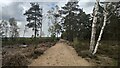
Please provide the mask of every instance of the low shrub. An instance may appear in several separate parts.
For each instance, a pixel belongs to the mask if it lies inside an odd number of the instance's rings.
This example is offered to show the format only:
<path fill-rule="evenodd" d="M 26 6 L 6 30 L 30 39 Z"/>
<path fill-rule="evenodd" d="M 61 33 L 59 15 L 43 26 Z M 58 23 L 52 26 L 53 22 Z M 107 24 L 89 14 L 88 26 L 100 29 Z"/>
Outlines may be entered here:
<path fill-rule="evenodd" d="M 118 59 L 118 47 L 119 49 L 118 45 L 115 44 L 115 42 L 110 43 L 102 42 L 104 43 L 100 43 L 102 44 L 100 45 L 97 53 L 99 54 L 103 54 L 115 59 Z"/>
<path fill-rule="evenodd" d="M 88 52 L 89 46 L 88 47 L 89 43 L 90 42 L 79 40 L 76 38 L 73 40 L 73 46 L 78 54 L 80 56 L 84 57 L 88 57 L 89 55 L 89 50 Z"/>
<path fill-rule="evenodd" d="M 17 38 L 7 38 L 7 41 L 6 38 L 2 38 L 2 46 L 4 46 L 8 45 L 6 46 L 11 45 L 20 45 L 18 44 L 22 45 L 20 44 L 26 43 L 27 45 L 31 45 L 35 44 L 36 45 L 41 43 L 50 42 L 55 42 L 59 40 L 59 38 L 57 38 L 53 39 L 52 37 L 48 37 L 34 38 L 28 38 L 21 37 Z"/>
<path fill-rule="evenodd" d="M 13 54 L 15 55 L 10 54 L 3 57 L 2 64 L 2 66 L 26 66 L 29 62 L 25 56 L 18 53 L 19 54 Z"/>
<path fill-rule="evenodd" d="M 119 50 L 119 47 L 118 44 L 117 45 L 118 41 L 101 41 L 100 45 L 99 45 L 96 55 L 106 55 L 106 56 L 109 56 L 111 58 L 118 60 L 118 53 L 120 52 L 118 50 Z M 87 56 L 90 56 L 91 57 L 91 55 L 88 54 L 89 52 L 85 52 L 89 50 L 89 41 L 85 41 L 85 40 L 77 40 L 77 39 L 74 39 L 74 41 L 73 41 L 73 46 L 78 54 L 78 55 L 85 57 L 86 56 L 87 57 Z M 87 54 L 88 54 L 88 55 Z"/>
<path fill-rule="evenodd" d="M 39 49 L 35 49 L 33 53 L 31 54 L 33 58 L 34 59 L 38 58 L 38 56 L 42 55 L 44 52 L 44 50 Z"/>

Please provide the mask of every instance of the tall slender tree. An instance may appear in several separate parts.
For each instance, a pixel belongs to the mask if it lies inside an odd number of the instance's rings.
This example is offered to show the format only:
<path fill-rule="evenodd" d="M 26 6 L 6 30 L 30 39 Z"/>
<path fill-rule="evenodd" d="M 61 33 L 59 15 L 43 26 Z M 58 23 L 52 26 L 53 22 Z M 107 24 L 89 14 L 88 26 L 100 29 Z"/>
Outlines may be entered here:
<path fill-rule="evenodd" d="M 104 6 L 104 11 L 103 9 L 104 13 L 103 14 L 104 18 L 103 25 L 100 32 L 97 42 L 95 46 L 95 48 L 92 54 L 94 55 L 97 51 L 99 44 L 103 34 L 103 32 L 108 21 L 110 21 L 110 19 L 116 10 L 117 9 L 117 5 L 116 7 L 112 2 L 108 3 L 105 3 Z"/>
<path fill-rule="evenodd" d="M 15 37 L 19 37 L 19 30 L 18 32 L 19 27 L 17 25 L 17 20 L 16 22 L 15 18 L 11 18 L 9 19 L 10 29 L 10 33 L 12 38 Z"/>
<path fill-rule="evenodd" d="M 24 34 L 23 32 L 23 36 L 24 38 L 26 31 L 27 33 L 27 28 L 28 28 L 25 24 Z"/>
<path fill-rule="evenodd" d="M 3 20 L 2 20 L 0 24 L 1 33 L 2 37 L 4 35 L 6 37 L 8 37 L 8 32 L 9 26 L 7 25 L 9 25 L 7 21 Z"/>
<path fill-rule="evenodd" d="M 97 22 L 98 18 L 99 6 L 99 0 L 96 0 L 96 1 L 93 13 L 95 13 L 93 15 L 94 17 L 93 18 L 92 29 L 91 36 L 90 45 L 90 49 L 89 50 L 91 54 L 92 54 L 92 53 L 94 49 L 95 43 L 96 31 Z"/>
<path fill-rule="evenodd" d="M 2 26 L 3 26 L 1 22 L 0 24 L 0 38 L 3 37 L 3 33 L 4 34 Z"/>
<path fill-rule="evenodd" d="M 34 28 L 31 30 L 34 30 L 34 35 L 35 39 L 36 37 L 39 33 L 38 34 L 39 28 L 42 33 L 42 8 L 40 8 L 38 3 L 30 3 L 31 5 L 30 9 L 27 10 L 29 11 L 27 11 L 23 14 L 27 16 L 27 18 L 26 18 L 29 23 L 26 25 L 30 28 Z"/>
<path fill-rule="evenodd" d="M 49 28 L 48 30 L 51 34 L 56 36 L 57 38 L 59 33 L 60 35 L 61 27 L 61 26 L 59 22 L 60 16 L 61 15 L 57 12 L 59 12 L 59 8 L 57 4 L 55 7 L 48 11 L 48 19 L 51 20 L 51 24 L 53 25 L 50 25 L 50 20 L 48 24 Z"/>

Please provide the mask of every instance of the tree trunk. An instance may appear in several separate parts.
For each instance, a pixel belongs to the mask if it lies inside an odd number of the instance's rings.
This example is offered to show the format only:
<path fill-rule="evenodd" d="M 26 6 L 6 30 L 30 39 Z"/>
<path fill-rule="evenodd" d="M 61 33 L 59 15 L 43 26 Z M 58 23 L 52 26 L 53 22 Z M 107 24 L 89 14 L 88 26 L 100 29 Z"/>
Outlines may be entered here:
<path fill-rule="evenodd" d="M 97 51 L 101 38 L 105 27 L 107 22 L 107 13 L 105 11 L 104 16 L 104 20 L 103 25 L 100 32 L 99 37 L 96 44 L 95 48 L 92 54 L 94 55 Z"/>
<path fill-rule="evenodd" d="M 89 50 L 91 54 L 94 48 L 95 42 L 96 29 L 96 26 L 97 18 L 96 16 L 93 20 L 92 29 L 91 38 L 90 45 L 90 49 Z"/>
<path fill-rule="evenodd" d="M 36 39 L 37 31 L 37 27 L 36 22 L 37 24 L 36 19 L 36 14 L 35 16 L 35 31 L 34 34 Z M 36 13 L 36 9 L 35 12 Z"/>
<path fill-rule="evenodd" d="M 99 5 L 99 1 L 97 1 L 95 6 L 94 15 L 92 26 L 91 41 L 90 42 L 90 49 L 89 50 L 92 55 L 93 49 L 94 51 L 95 41 L 96 29 L 97 17 L 99 8 L 98 3 Z"/>
<path fill-rule="evenodd" d="M 25 25 L 25 27 L 23 35 L 24 38 L 26 30 L 27 29 Z"/>

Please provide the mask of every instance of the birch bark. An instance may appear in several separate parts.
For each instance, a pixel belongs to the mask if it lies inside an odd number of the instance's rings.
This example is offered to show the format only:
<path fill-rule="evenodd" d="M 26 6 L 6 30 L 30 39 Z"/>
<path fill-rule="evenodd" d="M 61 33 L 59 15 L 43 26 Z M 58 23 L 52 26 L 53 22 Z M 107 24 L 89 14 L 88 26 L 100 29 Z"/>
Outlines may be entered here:
<path fill-rule="evenodd" d="M 103 25 L 100 32 L 96 45 L 94 50 L 92 54 L 94 55 L 97 51 L 101 38 L 103 34 L 103 32 L 107 22 L 107 13 L 105 11 L 104 16 L 104 20 Z"/>
<path fill-rule="evenodd" d="M 95 42 L 96 29 L 96 25 L 98 16 L 99 5 L 98 7 L 99 1 L 100 0 L 96 0 L 96 2 L 95 7 L 93 20 L 92 27 L 91 37 L 90 46 L 89 52 L 92 54 L 93 50 L 94 50 Z"/>

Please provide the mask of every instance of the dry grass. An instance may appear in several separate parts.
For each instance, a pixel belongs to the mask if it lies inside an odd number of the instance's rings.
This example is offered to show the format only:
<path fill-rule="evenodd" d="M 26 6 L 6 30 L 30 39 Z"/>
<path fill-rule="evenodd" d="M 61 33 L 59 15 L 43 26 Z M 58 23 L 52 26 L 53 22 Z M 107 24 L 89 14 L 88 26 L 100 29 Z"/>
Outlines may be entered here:
<path fill-rule="evenodd" d="M 2 56 L 3 54 L 2 62 L 3 60 L 2 66 L 26 66 L 31 63 L 32 60 L 37 58 L 39 56 L 43 54 L 45 50 L 46 50 L 50 47 L 54 45 L 56 43 L 43 43 L 39 44 L 37 48 L 34 50 L 34 46 L 32 45 L 25 48 L 17 47 L 19 46 L 14 46 L 4 47 L 3 49 Z M 41 46 L 44 44 L 46 46 Z"/>

